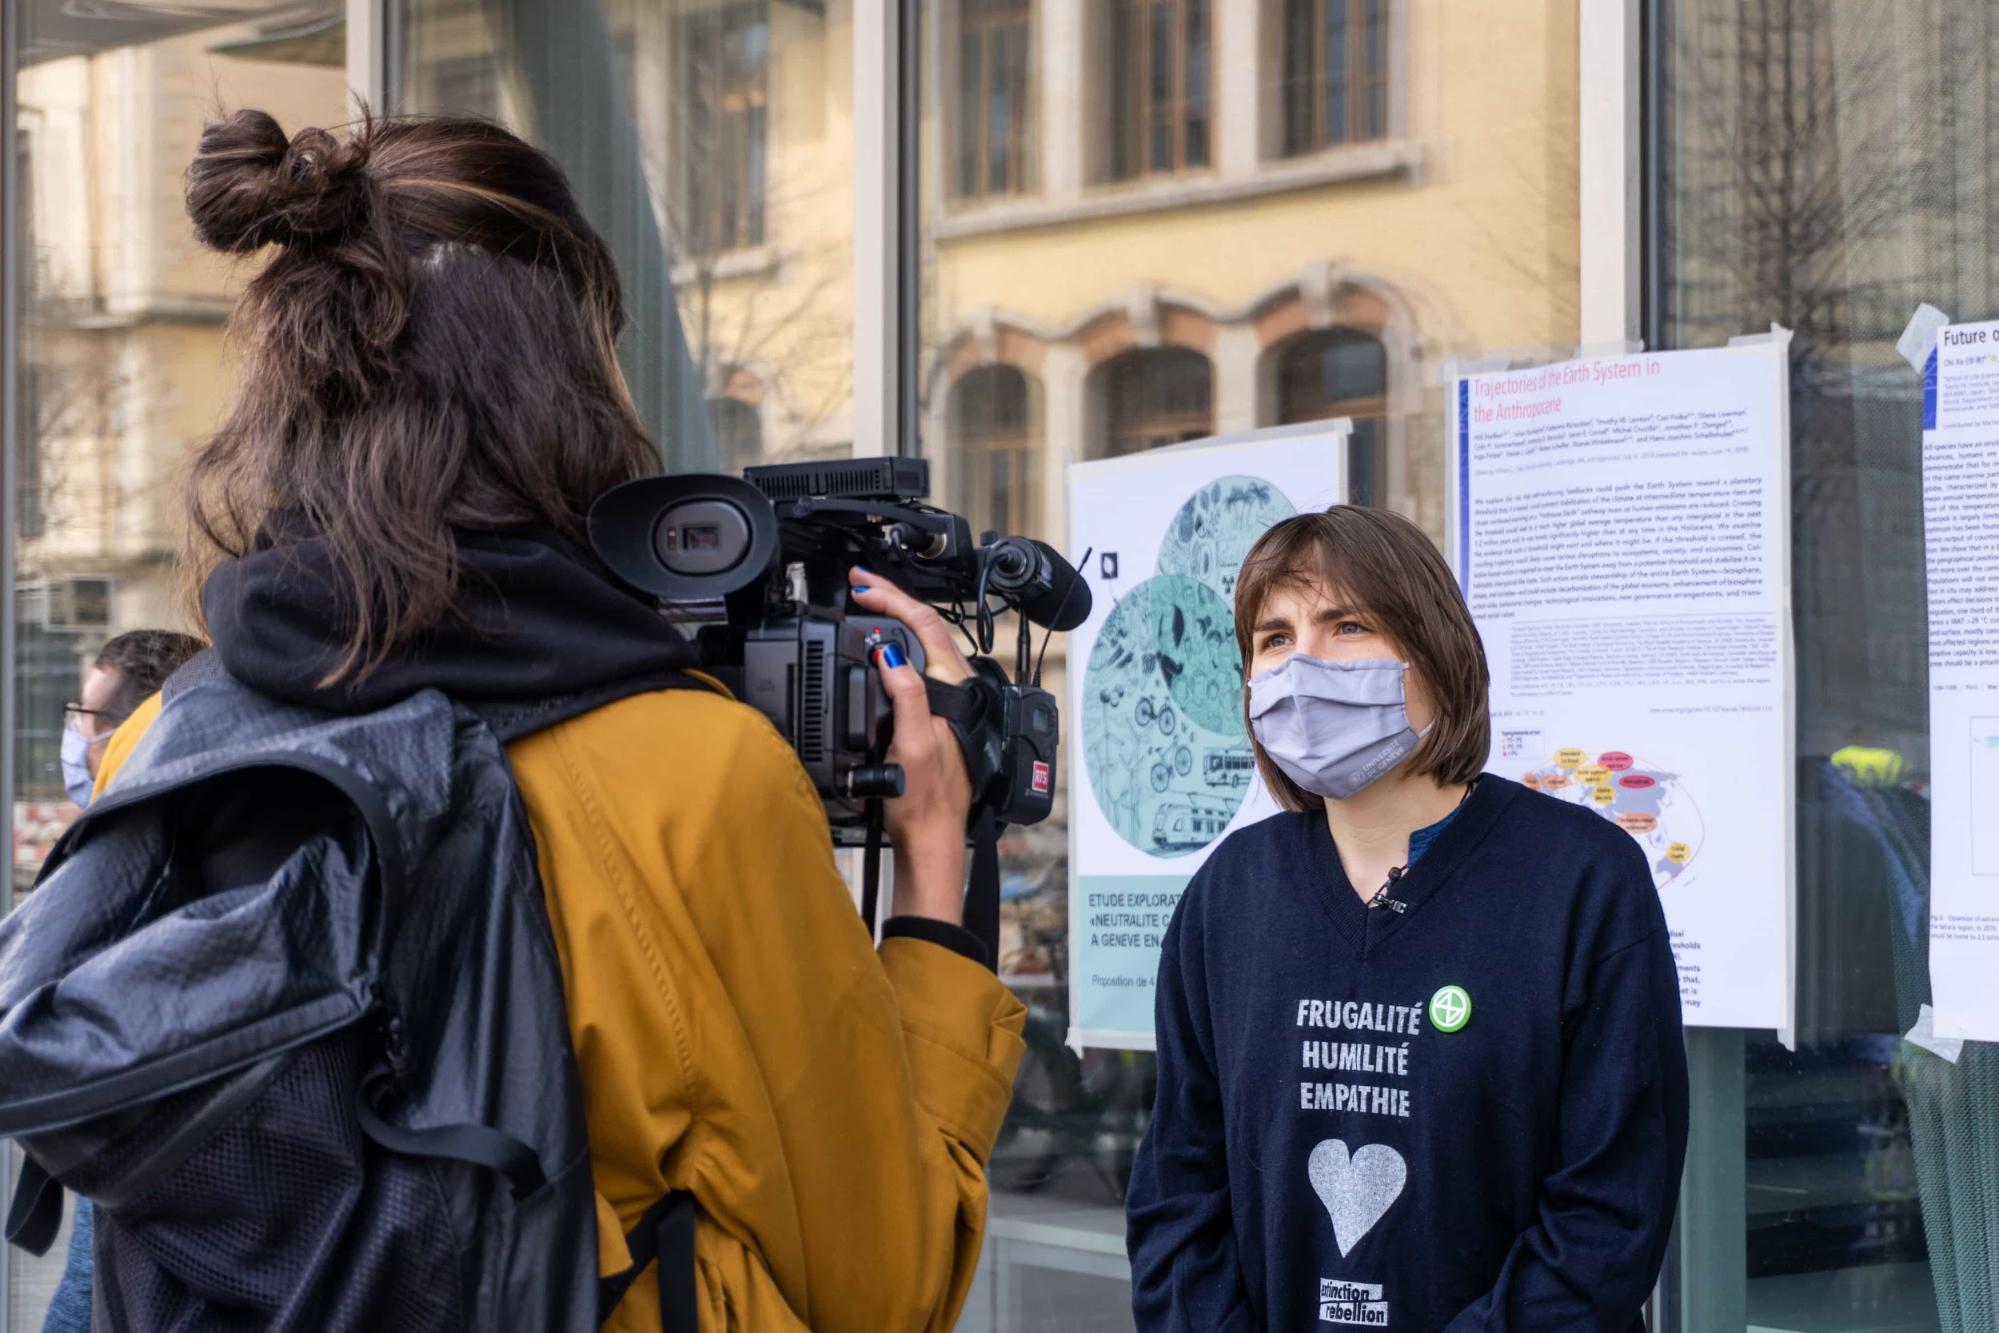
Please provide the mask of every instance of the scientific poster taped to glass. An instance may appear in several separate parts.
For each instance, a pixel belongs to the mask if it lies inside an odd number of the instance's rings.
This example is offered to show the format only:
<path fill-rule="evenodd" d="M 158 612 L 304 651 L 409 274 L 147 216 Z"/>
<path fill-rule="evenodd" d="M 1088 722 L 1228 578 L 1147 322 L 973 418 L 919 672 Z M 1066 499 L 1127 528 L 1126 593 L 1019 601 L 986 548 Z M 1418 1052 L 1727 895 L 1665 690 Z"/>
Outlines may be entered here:
<path fill-rule="evenodd" d="M 1793 719 L 1789 573 L 1788 332 L 1723 348 L 1622 356 L 1458 378 L 1454 386 L 1449 550 L 1487 648 L 1492 674 L 1493 772 L 1591 810 L 1625 830 L 1645 855 L 1669 926 L 1688 1026 L 1793 1029 Z"/>
<path fill-rule="evenodd" d="M 1338 421 L 1249 433 L 1069 467 L 1070 552 L 1091 552 L 1082 569 L 1093 593 L 1093 613 L 1069 639 L 1071 1045 L 1151 1050 L 1155 985 L 1161 941 L 1186 883 L 1228 831 L 1277 812 L 1257 776 L 1242 711 L 1243 673 L 1232 626 L 1236 570 L 1258 536 L 1283 518 L 1337 504 L 1345 496 L 1348 422 Z"/>
<path fill-rule="evenodd" d="M 1931 809 L 1931 895 L 1929 942 L 1935 1032 L 1938 1037 L 1999 1041 L 1999 321 L 1940 328 L 1925 374 L 1923 460 L 1928 597 Z"/>

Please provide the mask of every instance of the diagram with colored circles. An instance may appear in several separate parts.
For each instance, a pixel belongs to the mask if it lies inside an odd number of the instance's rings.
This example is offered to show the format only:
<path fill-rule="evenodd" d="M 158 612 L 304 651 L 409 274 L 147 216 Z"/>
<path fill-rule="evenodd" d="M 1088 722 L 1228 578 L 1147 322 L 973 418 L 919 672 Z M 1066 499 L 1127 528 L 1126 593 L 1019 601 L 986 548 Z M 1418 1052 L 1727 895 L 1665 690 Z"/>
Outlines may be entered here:
<path fill-rule="evenodd" d="M 1571 803 L 1584 805 L 1620 826 L 1636 840 L 1650 861 L 1655 885 L 1662 889 L 1683 873 L 1699 853 L 1705 838 L 1705 820 L 1676 773 L 1642 763 L 1629 753 L 1617 750 L 1592 752 L 1577 746 L 1556 750 L 1551 762 L 1522 776 L 1523 785 Z"/>
<path fill-rule="evenodd" d="M 1235 475 L 1207 483 L 1179 507 L 1166 529 L 1153 576 L 1119 595 L 1098 635 L 1085 668 L 1082 728 L 1089 786 L 1103 815 L 1126 843 L 1147 854 L 1173 858 L 1197 852 L 1221 836 L 1247 796 L 1254 778 L 1254 761 L 1242 714 L 1242 666 L 1232 627 L 1235 578 L 1243 558 L 1264 530 L 1296 511 L 1277 486 L 1256 477 Z"/>

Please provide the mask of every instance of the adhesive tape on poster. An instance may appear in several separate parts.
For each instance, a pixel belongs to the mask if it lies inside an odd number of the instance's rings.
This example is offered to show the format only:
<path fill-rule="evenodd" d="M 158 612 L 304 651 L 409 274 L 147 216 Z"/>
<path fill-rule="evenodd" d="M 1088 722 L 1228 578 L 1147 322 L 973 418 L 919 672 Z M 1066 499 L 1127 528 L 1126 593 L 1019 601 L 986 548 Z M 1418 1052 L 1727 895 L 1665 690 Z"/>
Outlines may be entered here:
<path fill-rule="evenodd" d="M 1897 341 L 1896 350 L 1915 370 L 1921 373 L 1934 349 L 1938 330 L 1951 323 L 1949 316 L 1937 308 L 1925 302 L 1918 305 L 1907 326 Z"/>

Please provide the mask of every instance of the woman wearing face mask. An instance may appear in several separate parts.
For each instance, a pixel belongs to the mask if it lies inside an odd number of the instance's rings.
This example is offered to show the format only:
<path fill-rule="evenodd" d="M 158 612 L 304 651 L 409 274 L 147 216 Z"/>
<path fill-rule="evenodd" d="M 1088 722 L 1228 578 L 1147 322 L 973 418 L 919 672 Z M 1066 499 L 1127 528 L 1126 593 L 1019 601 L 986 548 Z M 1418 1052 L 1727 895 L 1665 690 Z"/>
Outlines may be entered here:
<path fill-rule="evenodd" d="M 1490 735 L 1484 650 L 1455 581 L 1430 542 L 1406 519 L 1344 505 L 1282 522 L 1255 545 L 1239 573 L 1234 620 L 1247 675 L 1246 711 L 1261 774 L 1286 812 L 1232 834 L 1191 881 L 1164 942 L 1157 991 L 1159 1101 L 1135 1168 L 1127 1207 L 1137 1323 L 1147 1333 L 1378 1327 L 1406 1332 L 1639 1330 L 1672 1224 L 1688 1122 L 1676 968 L 1649 866 L 1631 836 L 1594 812 L 1483 773 Z"/>

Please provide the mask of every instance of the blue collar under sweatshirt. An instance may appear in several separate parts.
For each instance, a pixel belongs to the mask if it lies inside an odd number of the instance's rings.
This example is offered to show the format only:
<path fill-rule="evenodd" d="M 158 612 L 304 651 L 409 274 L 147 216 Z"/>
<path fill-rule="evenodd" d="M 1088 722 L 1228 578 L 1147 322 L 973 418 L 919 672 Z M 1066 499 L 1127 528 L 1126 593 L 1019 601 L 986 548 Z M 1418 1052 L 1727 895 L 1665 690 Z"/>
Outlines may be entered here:
<path fill-rule="evenodd" d="M 1639 1312 L 1659 1270 L 1673 1217 L 1687 1130 L 1687 1093 L 1676 970 L 1652 877 L 1635 841 L 1599 816 L 1487 775 L 1394 887 L 1403 910 L 1367 907 L 1346 878 L 1322 814 L 1279 815 L 1231 835 L 1190 883 L 1164 942 L 1156 1002 L 1160 1086 L 1153 1119 L 1135 1166 L 1127 1208 L 1137 1322 L 1143 1333 L 1231 1333 L 1368 1328 L 1407 1333 L 1642 1329 Z"/>

